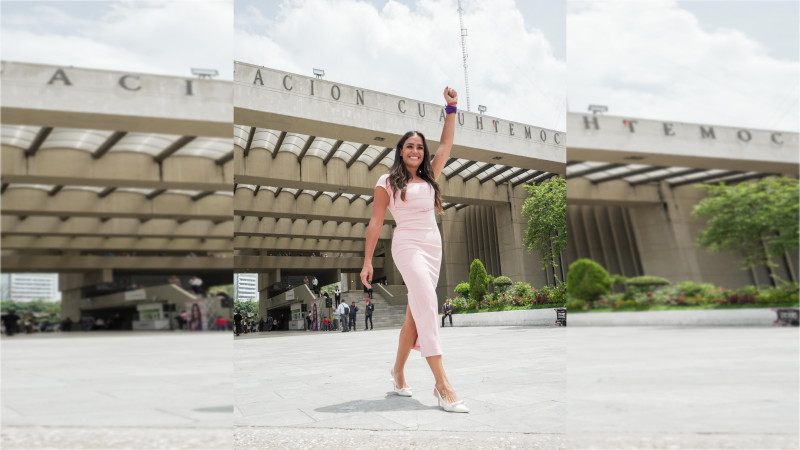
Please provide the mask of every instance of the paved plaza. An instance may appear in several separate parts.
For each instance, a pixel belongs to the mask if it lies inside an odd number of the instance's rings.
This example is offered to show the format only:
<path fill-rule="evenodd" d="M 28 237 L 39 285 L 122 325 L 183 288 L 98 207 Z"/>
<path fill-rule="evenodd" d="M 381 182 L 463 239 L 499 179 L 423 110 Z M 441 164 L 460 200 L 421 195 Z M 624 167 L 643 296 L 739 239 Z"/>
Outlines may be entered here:
<path fill-rule="evenodd" d="M 346 333 L 279 333 L 264 339 L 235 340 L 235 444 L 239 448 L 338 448 L 337 443 L 357 448 L 563 448 L 565 441 L 566 330 L 557 328 L 507 327 L 448 328 L 441 329 L 445 367 L 452 384 L 471 410 L 469 414 L 448 413 L 438 407 L 433 393 L 434 379 L 424 358 L 413 350 L 406 368 L 407 383 L 415 389 L 412 398 L 396 396 L 391 389 L 389 373 L 395 358 L 399 328 Z"/>
<path fill-rule="evenodd" d="M 567 447 L 578 449 L 598 448 L 797 449 L 800 418 L 798 412 L 799 352 L 798 329 L 777 327 L 686 327 L 572 327 L 567 330 L 568 366 L 567 398 L 568 402 Z"/>
<path fill-rule="evenodd" d="M 212 333 L 77 332 L 22 335 L 0 339 L 2 350 L 2 447 L 7 448 L 232 448 L 232 408 L 233 341 L 230 333 Z"/>

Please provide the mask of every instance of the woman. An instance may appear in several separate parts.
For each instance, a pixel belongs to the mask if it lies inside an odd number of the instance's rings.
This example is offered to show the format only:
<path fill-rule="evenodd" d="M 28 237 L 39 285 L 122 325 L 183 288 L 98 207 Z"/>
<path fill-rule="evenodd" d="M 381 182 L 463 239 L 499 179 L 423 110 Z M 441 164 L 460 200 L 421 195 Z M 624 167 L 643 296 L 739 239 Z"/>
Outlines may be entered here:
<path fill-rule="evenodd" d="M 191 318 L 189 322 L 189 330 L 194 331 L 202 331 L 202 318 L 200 309 L 198 303 L 193 303 L 191 309 Z"/>
<path fill-rule="evenodd" d="M 443 93 L 447 103 L 445 123 L 436 156 L 432 161 L 424 136 L 417 132 L 408 132 L 399 141 L 395 150 L 394 163 L 388 174 L 381 176 L 375 188 L 372 216 L 367 234 L 365 260 L 361 273 L 362 283 L 368 287 L 373 275 L 372 258 L 388 206 L 397 223 L 392 244 L 392 254 L 398 269 L 408 287 L 408 304 L 405 322 L 401 330 L 395 365 L 391 373 L 394 389 L 399 395 L 412 396 L 412 389 L 405 383 L 404 366 L 412 348 L 418 350 L 427 361 L 435 378 L 434 394 L 440 406 L 450 412 L 469 412 L 468 408 L 459 400 L 444 371 L 438 324 L 438 304 L 435 288 L 438 282 L 442 253 L 441 237 L 435 219 L 435 213 L 443 213 L 440 188 L 436 181 L 449 158 L 454 138 L 457 97 L 455 89 L 446 88 Z"/>

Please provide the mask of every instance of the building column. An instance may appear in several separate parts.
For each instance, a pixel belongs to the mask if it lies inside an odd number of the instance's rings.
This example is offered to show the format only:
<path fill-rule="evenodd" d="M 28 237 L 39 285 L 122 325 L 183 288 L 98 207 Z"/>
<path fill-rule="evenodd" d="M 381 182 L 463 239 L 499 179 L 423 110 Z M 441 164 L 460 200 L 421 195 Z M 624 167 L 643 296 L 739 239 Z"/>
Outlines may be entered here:
<path fill-rule="evenodd" d="M 522 208 L 527 197 L 527 192 L 523 186 L 512 187 L 507 183 L 509 202 L 506 206 L 494 207 L 497 227 L 497 238 L 499 250 L 501 274 L 510 278 L 514 283 L 519 282 L 529 283 L 534 287 L 540 287 L 549 283 L 546 271 L 542 269 L 540 262 L 541 257 L 539 253 L 530 253 L 523 243 L 523 238 L 527 225 L 527 219 L 522 216 Z"/>
<path fill-rule="evenodd" d="M 61 315 L 62 319 L 68 318 L 75 323 L 79 323 L 81 315 L 80 302 L 82 298 L 82 288 L 104 283 L 109 283 L 113 282 L 113 272 L 110 268 L 96 271 L 73 273 L 59 273 L 59 290 L 62 294 L 61 309 Z"/>
<path fill-rule="evenodd" d="M 469 266 L 470 262 L 467 249 L 467 234 L 466 211 L 471 207 L 457 211 L 453 208 L 448 209 L 444 215 L 439 216 L 441 220 L 440 230 L 442 239 L 442 262 L 437 290 L 437 296 L 440 308 L 446 298 L 456 296 L 455 289 L 460 282 L 469 282 Z"/>

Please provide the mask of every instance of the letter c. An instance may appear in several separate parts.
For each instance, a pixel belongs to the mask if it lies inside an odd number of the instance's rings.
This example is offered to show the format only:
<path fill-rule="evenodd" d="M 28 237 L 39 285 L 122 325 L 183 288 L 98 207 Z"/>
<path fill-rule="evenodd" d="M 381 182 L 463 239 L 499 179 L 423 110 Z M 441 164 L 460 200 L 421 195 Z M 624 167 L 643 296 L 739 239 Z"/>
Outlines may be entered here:
<path fill-rule="evenodd" d="M 777 137 L 781 137 L 783 135 L 780 133 L 773 133 L 771 136 L 771 141 L 775 143 L 781 145 L 785 142 L 782 141 L 778 141 L 777 138 Z"/>
<path fill-rule="evenodd" d="M 405 104 L 405 100 L 400 100 L 398 103 L 398 108 L 401 113 L 405 113 L 406 111 L 404 108 Z"/>
<path fill-rule="evenodd" d="M 560 144 L 560 141 L 558 139 L 560 135 L 558 134 L 560 133 L 555 133 L 553 137 L 556 144 Z"/>
<path fill-rule="evenodd" d="M 127 74 L 122 76 L 119 80 L 119 85 L 123 88 L 127 90 L 134 91 L 140 90 L 142 86 L 130 87 L 126 84 L 126 82 L 127 78 L 133 78 L 138 80 L 140 76 L 136 75 L 133 75 Z"/>
<path fill-rule="evenodd" d="M 287 86 L 287 79 L 291 81 L 292 77 L 291 75 L 285 75 L 283 79 L 283 85 L 286 90 L 292 90 L 293 86 L 291 85 Z"/>

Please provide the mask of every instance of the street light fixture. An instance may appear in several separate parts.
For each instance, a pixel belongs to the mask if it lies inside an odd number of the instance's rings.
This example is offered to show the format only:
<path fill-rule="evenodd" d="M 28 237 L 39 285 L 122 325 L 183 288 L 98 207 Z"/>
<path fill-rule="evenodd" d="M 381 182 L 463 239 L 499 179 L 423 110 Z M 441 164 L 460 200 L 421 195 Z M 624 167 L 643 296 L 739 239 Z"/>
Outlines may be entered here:
<path fill-rule="evenodd" d="M 479 105 L 478 108 L 480 114 L 484 114 L 487 110 L 487 107 L 482 105 Z"/>
<path fill-rule="evenodd" d="M 204 79 L 210 79 L 213 77 L 218 75 L 218 71 L 214 69 L 202 69 L 192 68 L 191 71 L 193 75 L 197 75 L 199 78 Z"/>
<path fill-rule="evenodd" d="M 604 113 L 608 111 L 608 107 L 607 106 L 599 105 L 589 105 L 588 110 L 592 112 L 593 114 Z"/>
<path fill-rule="evenodd" d="M 315 76 L 319 79 L 320 79 L 325 75 L 325 71 L 321 69 L 313 69 L 313 72 Z"/>

